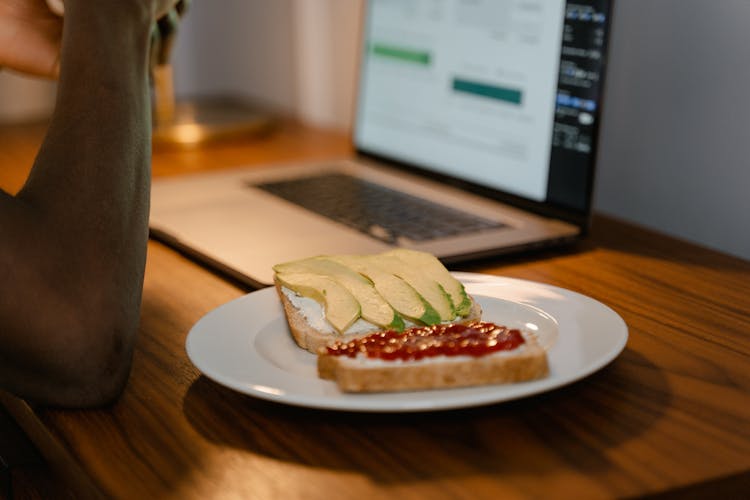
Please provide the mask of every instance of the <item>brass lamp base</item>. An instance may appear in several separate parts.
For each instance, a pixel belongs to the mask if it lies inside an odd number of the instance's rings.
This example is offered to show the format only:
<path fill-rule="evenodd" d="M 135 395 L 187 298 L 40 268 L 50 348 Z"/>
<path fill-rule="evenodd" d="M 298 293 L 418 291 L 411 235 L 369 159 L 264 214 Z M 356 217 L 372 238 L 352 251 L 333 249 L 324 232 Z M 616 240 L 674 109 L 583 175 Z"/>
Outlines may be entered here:
<path fill-rule="evenodd" d="M 238 99 L 226 98 L 204 98 L 190 101 L 176 102 L 168 114 L 157 113 L 153 131 L 153 146 L 168 146 L 191 147 L 224 140 L 257 136 L 270 131 L 275 121 L 267 114 Z"/>

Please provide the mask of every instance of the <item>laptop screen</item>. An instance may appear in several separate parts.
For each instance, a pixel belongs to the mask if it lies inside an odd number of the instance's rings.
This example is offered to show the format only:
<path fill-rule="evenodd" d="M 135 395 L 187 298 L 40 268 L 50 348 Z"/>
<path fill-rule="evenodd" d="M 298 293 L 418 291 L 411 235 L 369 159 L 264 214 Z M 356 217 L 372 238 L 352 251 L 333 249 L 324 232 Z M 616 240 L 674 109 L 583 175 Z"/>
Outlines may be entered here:
<path fill-rule="evenodd" d="M 365 16 L 363 49 L 354 138 L 358 150 L 411 165 L 432 172 L 528 200 L 583 212 L 589 207 L 610 4 L 610 0 L 371 0 Z"/>

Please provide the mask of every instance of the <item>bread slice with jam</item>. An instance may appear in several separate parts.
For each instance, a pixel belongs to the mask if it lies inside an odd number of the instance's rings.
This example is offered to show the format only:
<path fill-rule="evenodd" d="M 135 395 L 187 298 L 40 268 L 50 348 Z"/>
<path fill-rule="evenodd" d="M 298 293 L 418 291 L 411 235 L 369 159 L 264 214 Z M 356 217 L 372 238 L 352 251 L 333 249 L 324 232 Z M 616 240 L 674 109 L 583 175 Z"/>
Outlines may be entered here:
<path fill-rule="evenodd" d="M 346 342 L 341 341 L 320 350 L 318 358 L 318 373 L 321 378 L 334 380 L 343 392 L 376 392 L 436 389 L 529 381 L 547 376 L 549 372 L 546 353 L 533 336 L 501 326 L 483 322 L 470 322 L 465 325 L 441 325 L 412 328 L 400 333 L 382 332 Z"/>

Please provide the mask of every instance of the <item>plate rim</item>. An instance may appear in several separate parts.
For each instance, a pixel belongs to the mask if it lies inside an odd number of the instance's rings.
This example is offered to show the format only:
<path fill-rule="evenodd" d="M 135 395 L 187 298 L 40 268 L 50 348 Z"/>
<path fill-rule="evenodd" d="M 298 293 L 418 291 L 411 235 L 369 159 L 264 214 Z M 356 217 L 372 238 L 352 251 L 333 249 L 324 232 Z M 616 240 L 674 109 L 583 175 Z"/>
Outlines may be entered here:
<path fill-rule="evenodd" d="M 266 299 L 267 295 L 277 296 L 273 286 L 253 291 L 218 306 L 205 314 L 190 328 L 185 341 L 185 348 L 189 359 L 202 375 L 218 384 L 246 395 L 281 404 L 314 409 L 337 411 L 379 413 L 398 413 L 448 410 L 498 404 L 545 393 L 576 382 L 597 372 L 616 359 L 622 352 L 627 344 L 629 333 L 627 325 L 621 316 L 609 306 L 589 296 L 557 286 L 530 280 L 480 273 L 452 272 L 454 276 L 468 287 L 480 284 L 522 286 L 551 291 L 597 307 L 610 316 L 618 330 L 617 338 L 606 354 L 596 359 L 573 376 L 553 377 L 515 384 L 491 385 L 449 389 L 415 391 L 408 393 L 417 396 L 399 401 L 389 401 L 388 394 L 398 395 L 407 393 L 378 393 L 379 399 L 368 398 L 369 394 L 352 394 L 340 393 L 335 397 L 326 397 L 279 392 L 277 388 L 253 386 L 251 382 L 241 385 L 204 364 L 200 353 L 196 351 L 196 343 L 204 325 L 229 308 L 240 307 L 243 302 Z M 247 344 L 251 351 L 255 351 L 253 339 L 262 331 L 261 326 L 247 329 Z M 447 392 L 454 393 L 456 397 L 441 398 L 437 401 L 430 399 L 430 395 L 443 394 Z M 535 307 L 556 320 L 555 316 L 537 305 L 513 300 L 509 301 Z M 277 318 L 274 314 L 264 319 L 259 319 L 258 325 L 263 325 Z M 330 381 L 315 379 L 322 384 L 336 384 Z M 488 299 L 509 300 L 499 297 L 487 296 Z M 472 393 L 460 397 L 463 390 Z M 287 373 L 280 368 L 273 367 L 283 373 Z M 285 333 L 291 335 L 286 327 Z M 558 325 L 561 330 L 565 325 Z M 279 307 L 278 312 L 283 313 Z"/>

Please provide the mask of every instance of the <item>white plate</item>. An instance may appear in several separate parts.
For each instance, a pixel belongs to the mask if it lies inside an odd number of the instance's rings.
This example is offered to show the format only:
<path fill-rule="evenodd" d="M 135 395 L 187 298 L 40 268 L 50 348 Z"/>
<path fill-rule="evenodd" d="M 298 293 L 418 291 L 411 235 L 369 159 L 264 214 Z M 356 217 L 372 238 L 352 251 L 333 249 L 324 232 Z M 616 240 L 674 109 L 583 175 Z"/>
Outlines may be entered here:
<path fill-rule="evenodd" d="M 204 375 L 218 383 L 245 394 L 281 403 L 307 407 L 352 411 L 387 412 L 427 411 L 475 406 L 511 400 L 540 393 L 572 383 L 604 367 L 622 351 L 628 338 L 627 326 L 619 315 L 603 304 L 583 295 L 553 286 L 522 280 L 468 273 L 453 273 L 483 307 L 483 320 L 512 327 L 522 327 L 527 331 L 536 329 L 538 337 L 548 350 L 550 374 L 547 378 L 529 382 L 454 389 L 397 393 L 349 394 L 340 392 L 335 383 L 317 378 L 315 356 L 297 347 L 290 335 L 275 288 L 267 288 L 249 294 L 216 308 L 197 322 L 188 334 L 186 345 L 188 357 Z"/>

